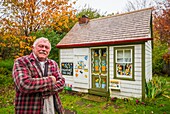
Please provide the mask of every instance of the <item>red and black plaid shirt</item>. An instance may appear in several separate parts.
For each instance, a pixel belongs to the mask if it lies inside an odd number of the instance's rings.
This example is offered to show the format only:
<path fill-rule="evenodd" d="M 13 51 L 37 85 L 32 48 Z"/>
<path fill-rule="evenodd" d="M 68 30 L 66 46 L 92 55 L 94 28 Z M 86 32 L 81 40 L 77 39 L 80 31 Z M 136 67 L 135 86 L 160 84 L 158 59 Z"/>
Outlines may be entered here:
<path fill-rule="evenodd" d="M 58 108 L 62 114 L 63 110 L 60 99 L 58 95 L 58 92 L 60 92 L 63 90 L 65 82 L 65 80 L 62 76 L 59 69 L 57 64 L 55 61 L 48 59 L 47 58 L 48 66 L 48 76 L 55 76 L 57 81 L 57 85 L 53 83 L 51 78 L 47 77 L 42 77 L 43 74 L 42 73 L 36 64 L 36 60 L 32 52 L 30 55 L 24 56 L 19 58 L 15 60 L 13 70 L 13 78 L 15 83 L 16 89 L 15 108 L 15 113 L 18 114 L 41 114 L 43 109 L 43 98 L 50 96 L 55 94 L 57 99 L 56 99 L 58 107 Z"/>

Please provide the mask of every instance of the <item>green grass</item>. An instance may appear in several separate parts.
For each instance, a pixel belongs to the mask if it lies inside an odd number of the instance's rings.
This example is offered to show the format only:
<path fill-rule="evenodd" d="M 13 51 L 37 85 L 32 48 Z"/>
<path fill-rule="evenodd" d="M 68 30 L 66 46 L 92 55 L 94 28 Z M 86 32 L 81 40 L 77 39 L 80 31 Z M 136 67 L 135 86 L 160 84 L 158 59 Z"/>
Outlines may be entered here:
<path fill-rule="evenodd" d="M 14 114 L 15 113 L 14 110 L 14 106 L 10 106 L 6 107 L 0 108 L 0 114 Z"/>
<path fill-rule="evenodd" d="M 158 114 L 164 114 L 162 113 L 168 114 L 170 111 L 170 102 L 168 101 L 169 99 L 163 96 L 162 96 L 158 98 L 153 101 L 147 102 L 143 102 L 146 104 L 142 104 L 142 102 L 141 102 L 138 104 L 136 104 L 136 99 L 132 99 L 127 101 L 124 101 L 124 99 L 119 99 L 115 102 L 110 101 L 102 102 L 97 102 L 89 101 L 75 95 L 76 96 L 71 96 L 67 94 L 61 93 L 63 94 L 60 94 L 64 108 L 75 111 L 79 114 L 115 114 L 113 113 L 120 114 L 153 114 L 151 113 Z"/>
<path fill-rule="evenodd" d="M 6 86 L 8 87 L 3 86 L 5 87 L 1 86 L 0 89 L 0 114 L 14 114 L 14 104 L 13 106 L 14 102 L 14 98 L 15 94 L 14 87 L 11 85 Z"/>
<path fill-rule="evenodd" d="M 140 101 L 137 105 L 136 103 L 136 99 L 130 99 L 126 100 L 122 99 L 118 99 L 114 102 L 109 100 L 108 101 L 100 102 L 90 101 L 82 98 L 82 97 L 87 94 L 72 94 L 63 91 L 60 95 L 61 100 L 64 108 L 70 110 L 78 112 L 76 113 L 79 114 L 169 114 L 170 112 L 170 77 L 163 77 L 168 81 L 165 87 L 165 91 L 164 94 L 155 99 L 151 100 L 147 100 L 143 102 Z M 5 114 L 14 114 L 14 104 L 13 106 L 14 96 L 15 95 L 14 88 L 11 86 L 7 86 L 9 87 L 0 87 L 0 114 L 2 113 Z"/>

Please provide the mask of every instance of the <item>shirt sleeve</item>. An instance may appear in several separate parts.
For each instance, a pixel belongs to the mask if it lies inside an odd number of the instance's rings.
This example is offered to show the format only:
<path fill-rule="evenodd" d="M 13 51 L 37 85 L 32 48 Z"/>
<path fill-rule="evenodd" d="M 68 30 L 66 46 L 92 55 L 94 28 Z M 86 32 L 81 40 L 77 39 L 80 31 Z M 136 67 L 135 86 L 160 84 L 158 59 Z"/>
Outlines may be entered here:
<path fill-rule="evenodd" d="M 54 64 L 55 67 L 53 68 L 55 69 L 53 74 L 52 72 L 52 75 L 55 76 L 57 82 L 54 87 L 54 91 L 56 92 L 60 92 L 64 89 L 65 83 L 65 79 L 62 75 L 59 68 L 57 63 L 55 61 Z"/>
<path fill-rule="evenodd" d="M 14 82 L 16 86 L 16 87 L 20 92 L 25 93 L 31 93 L 42 92 L 49 91 L 53 90 L 54 86 L 55 86 L 51 78 L 49 77 L 36 78 L 32 78 L 31 73 L 31 72 L 28 68 L 26 63 L 21 59 L 17 59 L 14 63 L 12 75 L 13 75 Z"/>

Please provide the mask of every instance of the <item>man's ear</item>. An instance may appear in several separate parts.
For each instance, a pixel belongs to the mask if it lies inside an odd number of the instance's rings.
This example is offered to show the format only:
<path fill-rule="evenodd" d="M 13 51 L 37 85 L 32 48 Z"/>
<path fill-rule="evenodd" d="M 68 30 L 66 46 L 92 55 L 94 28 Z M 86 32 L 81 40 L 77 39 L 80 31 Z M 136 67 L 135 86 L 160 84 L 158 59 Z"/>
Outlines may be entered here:
<path fill-rule="evenodd" d="M 32 45 L 31 47 L 33 51 L 34 47 L 34 46 Z"/>

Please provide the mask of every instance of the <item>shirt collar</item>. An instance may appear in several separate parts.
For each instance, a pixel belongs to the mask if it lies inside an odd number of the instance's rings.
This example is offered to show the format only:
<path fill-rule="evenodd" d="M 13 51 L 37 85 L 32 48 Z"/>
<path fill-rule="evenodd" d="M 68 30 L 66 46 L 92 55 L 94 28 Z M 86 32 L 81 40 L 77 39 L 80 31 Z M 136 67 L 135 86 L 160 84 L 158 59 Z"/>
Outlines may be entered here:
<path fill-rule="evenodd" d="M 40 62 L 35 54 L 33 53 L 34 58 L 39 62 Z M 47 59 L 43 62 L 46 63 L 48 59 L 49 58 L 45 58 Z"/>

